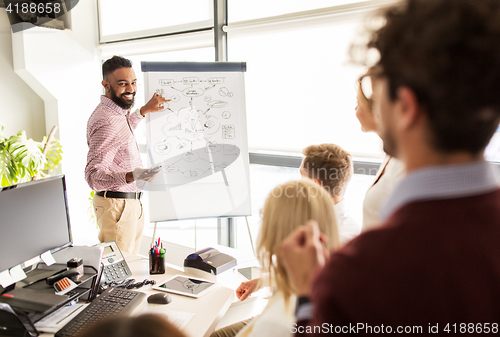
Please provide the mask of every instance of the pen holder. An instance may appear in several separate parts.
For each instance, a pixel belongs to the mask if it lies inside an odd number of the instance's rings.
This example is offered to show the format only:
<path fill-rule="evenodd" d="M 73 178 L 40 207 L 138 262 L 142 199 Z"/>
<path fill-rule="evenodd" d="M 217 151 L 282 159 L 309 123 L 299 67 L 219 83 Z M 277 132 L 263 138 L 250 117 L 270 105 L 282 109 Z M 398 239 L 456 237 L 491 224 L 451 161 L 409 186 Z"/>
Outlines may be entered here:
<path fill-rule="evenodd" d="M 150 274 L 164 274 L 165 272 L 165 253 L 159 253 L 149 251 L 149 264 Z"/>

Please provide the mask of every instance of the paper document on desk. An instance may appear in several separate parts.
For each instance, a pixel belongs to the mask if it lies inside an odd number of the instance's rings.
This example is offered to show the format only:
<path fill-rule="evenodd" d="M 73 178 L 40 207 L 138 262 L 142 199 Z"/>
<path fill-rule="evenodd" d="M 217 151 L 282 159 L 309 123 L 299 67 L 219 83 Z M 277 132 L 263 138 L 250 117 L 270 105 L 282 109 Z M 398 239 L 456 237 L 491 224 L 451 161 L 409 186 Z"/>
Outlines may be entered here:
<path fill-rule="evenodd" d="M 75 304 L 70 306 L 66 306 L 57 310 L 36 323 L 35 322 L 35 326 L 39 332 L 54 333 L 60 329 L 85 308 L 88 304 Z"/>
<path fill-rule="evenodd" d="M 149 313 L 154 314 L 159 314 L 167 316 L 167 319 L 180 330 L 183 330 L 195 315 L 195 313 L 191 313 L 175 311 L 170 311 L 166 312 L 163 310 L 147 309 L 140 313 L 143 314 Z"/>

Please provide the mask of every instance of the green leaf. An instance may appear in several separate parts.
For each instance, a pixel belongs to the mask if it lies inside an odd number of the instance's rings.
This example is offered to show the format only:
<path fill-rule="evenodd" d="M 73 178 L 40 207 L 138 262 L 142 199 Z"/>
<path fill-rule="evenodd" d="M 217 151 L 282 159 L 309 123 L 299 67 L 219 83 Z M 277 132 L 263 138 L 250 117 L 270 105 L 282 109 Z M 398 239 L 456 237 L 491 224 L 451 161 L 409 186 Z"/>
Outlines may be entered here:
<path fill-rule="evenodd" d="M 0 185 L 3 186 L 9 186 L 15 184 L 17 181 L 17 175 L 19 174 L 19 170 L 15 160 L 9 151 L 9 143 L 0 140 L 0 178 L 1 176 Z"/>
<path fill-rule="evenodd" d="M 46 164 L 45 165 L 44 170 L 51 169 L 53 169 L 60 165 L 60 163 L 62 159 L 62 152 L 63 154 L 62 146 L 57 138 L 52 138 L 45 156 L 46 160 Z M 44 148 L 47 141 L 46 135 L 42 141 L 42 149 Z"/>
<path fill-rule="evenodd" d="M 8 141 L 9 145 L 9 150 L 14 158 L 19 164 L 21 178 L 25 178 L 26 172 L 32 177 L 44 168 L 46 163 L 45 157 L 43 156 L 41 143 L 35 141 L 31 139 L 27 139 L 25 131 L 21 131 L 16 135 L 10 137 Z"/>
<path fill-rule="evenodd" d="M 35 178 L 40 179 L 49 175 L 42 170 L 54 169 L 59 165 L 62 159 L 62 147 L 58 139 L 53 138 L 44 153 L 43 153 L 47 140 L 45 136 L 42 142 L 37 142 L 31 139 L 27 139 L 25 131 L 21 131 L 7 139 L 4 133 L 4 127 L 0 124 L 0 186 L 7 186 L 21 182 L 30 181 Z"/>

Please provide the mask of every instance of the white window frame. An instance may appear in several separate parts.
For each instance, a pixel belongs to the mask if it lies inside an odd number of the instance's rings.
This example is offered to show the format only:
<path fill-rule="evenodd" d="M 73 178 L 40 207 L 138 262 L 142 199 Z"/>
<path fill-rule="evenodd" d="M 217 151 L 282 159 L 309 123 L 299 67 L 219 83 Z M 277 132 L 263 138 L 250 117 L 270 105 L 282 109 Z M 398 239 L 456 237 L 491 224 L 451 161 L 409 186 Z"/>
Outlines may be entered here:
<path fill-rule="evenodd" d="M 360 14 L 370 12 L 386 6 L 393 5 L 400 2 L 399 0 L 371 0 L 367 1 L 341 5 L 316 9 L 280 15 L 242 21 L 229 21 L 228 25 L 223 30 L 227 32 L 250 30 L 262 28 L 268 28 L 272 26 L 286 25 L 290 24 L 295 26 L 298 23 L 306 25 L 308 21 L 313 22 L 317 22 L 318 19 L 324 19 L 329 20 L 340 15 L 351 14 Z"/>
<path fill-rule="evenodd" d="M 195 32 L 183 34 L 166 36 L 144 39 L 111 43 L 109 44 L 101 44 L 99 47 L 101 59 L 106 59 L 115 55 L 123 55 L 121 56 L 144 54 L 165 52 L 192 49 L 201 48 L 214 47 L 213 29 L 207 31 Z"/>
<path fill-rule="evenodd" d="M 183 34 L 185 33 L 213 29 L 214 24 L 213 21 L 213 12 L 211 18 L 207 20 L 188 23 L 186 24 L 143 30 L 119 34 L 102 35 L 102 13 L 101 0 L 97 0 L 98 11 L 99 33 L 99 40 L 101 44 L 105 43 L 125 41 L 139 39 L 162 36 L 174 34 Z"/>

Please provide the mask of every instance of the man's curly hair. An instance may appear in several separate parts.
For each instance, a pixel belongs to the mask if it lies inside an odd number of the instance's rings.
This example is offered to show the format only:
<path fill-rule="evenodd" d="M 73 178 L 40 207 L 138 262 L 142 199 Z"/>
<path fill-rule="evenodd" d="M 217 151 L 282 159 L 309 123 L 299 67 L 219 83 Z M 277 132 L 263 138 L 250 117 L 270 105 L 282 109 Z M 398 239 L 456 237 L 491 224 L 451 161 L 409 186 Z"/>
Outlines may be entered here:
<path fill-rule="evenodd" d="M 428 116 L 431 130 L 431 144 L 438 150 L 445 153 L 462 152 L 477 154 L 482 152 L 497 128 L 500 120 L 500 0 L 406 0 L 402 4 L 391 7 L 383 12 L 384 25 L 372 33 L 367 47 L 377 49 L 381 55 L 379 61 L 384 77 L 388 78 L 391 100 L 396 99 L 398 87 L 405 86 L 412 88 Z"/>

